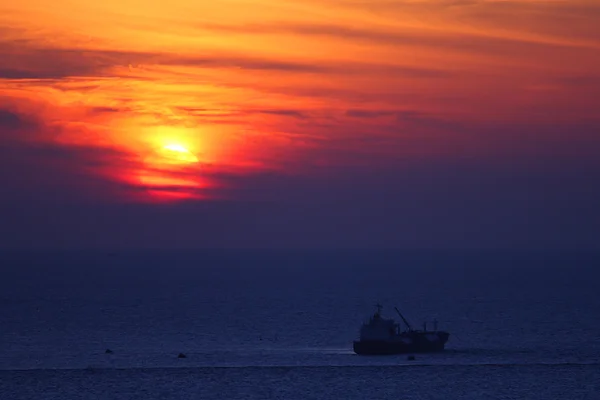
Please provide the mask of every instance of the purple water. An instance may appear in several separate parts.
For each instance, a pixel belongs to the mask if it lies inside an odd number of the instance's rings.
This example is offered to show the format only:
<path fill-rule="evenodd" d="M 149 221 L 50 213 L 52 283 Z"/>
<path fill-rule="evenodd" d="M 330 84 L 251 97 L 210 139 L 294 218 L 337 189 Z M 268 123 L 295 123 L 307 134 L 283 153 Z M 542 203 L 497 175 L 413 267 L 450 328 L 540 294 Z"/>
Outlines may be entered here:
<path fill-rule="evenodd" d="M 3 253 L 0 258 L 0 399 L 143 399 L 272 398 L 299 399 L 313 398 L 444 399 L 600 399 L 600 297 L 597 293 L 600 255 L 573 253 L 498 253 L 347 251 L 311 252 L 289 251 L 204 251 L 198 252 L 78 253 Z M 445 353 L 417 356 L 414 362 L 404 356 L 362 357 L 351 352 L 361 322 L 372 313 L 377 302 L 384 304 L 384 315 L 396 318 L 393 307 L 398 306 L 409 320 L 420 327 L 423 320 L 439 320 L 439 327 L 452 333 Z M 181 351 L 187 358 L 176 358 Z"/>

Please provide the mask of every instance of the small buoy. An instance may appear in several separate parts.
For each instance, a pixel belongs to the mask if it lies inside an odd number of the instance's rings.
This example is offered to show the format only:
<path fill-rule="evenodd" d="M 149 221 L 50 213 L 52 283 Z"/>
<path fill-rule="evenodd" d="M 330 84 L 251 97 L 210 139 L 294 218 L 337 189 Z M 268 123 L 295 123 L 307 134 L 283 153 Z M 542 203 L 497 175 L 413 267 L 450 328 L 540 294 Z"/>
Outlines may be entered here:
<path fill-rule="evenodd" d="M 415 356 L 414 355 L 410 355 L 406 358 L 408 359 L 406 360 L 413 361 L 415 360 Z"/>
<path fill-rule="evenodd" d="M 179 353 L 178 356 L 178 358 L 186 358 L 186 355 L 182 353 Z"/>
<path fill-rule="evenodd" d="M 113 351 L 109 349 L 106 349 L 105 352 L 105 354 L 113 354 Z"/>

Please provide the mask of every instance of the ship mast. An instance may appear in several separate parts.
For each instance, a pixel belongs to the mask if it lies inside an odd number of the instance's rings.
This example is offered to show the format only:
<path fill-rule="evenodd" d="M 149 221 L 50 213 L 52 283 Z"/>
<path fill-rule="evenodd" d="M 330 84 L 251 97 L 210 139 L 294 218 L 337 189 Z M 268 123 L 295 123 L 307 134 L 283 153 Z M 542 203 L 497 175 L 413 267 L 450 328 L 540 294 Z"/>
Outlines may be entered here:
<path fill-rule="evenodd" d="M 412 328 L 409 323 L 401 313 L 398 309 L 397 307 L 394 307 L 396 311 L 399 315 L 403 321 L 407 326 L 409 331 L 412 331 Z"/>

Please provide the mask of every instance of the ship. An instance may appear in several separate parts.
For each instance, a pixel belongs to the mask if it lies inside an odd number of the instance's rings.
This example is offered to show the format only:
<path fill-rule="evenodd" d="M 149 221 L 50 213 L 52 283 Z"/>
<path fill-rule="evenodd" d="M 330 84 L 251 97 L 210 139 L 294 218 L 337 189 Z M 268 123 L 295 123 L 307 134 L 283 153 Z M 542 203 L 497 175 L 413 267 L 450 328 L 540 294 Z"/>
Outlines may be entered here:
<path fill-rule="evenodd" d="M 385 355 L 439 352 L 443 351 L 449 338 L 449 332 L 438 330 L 437 321 L 433 321 L 433 330 L 427 330 L 427 323 L 424 323 L 423 330 L 415 330 L 398 309 L 394 307 L 400 317 L 405 325 L 404 330 L 401 325 L 392 319 L 387 319 L 381 316 L 382 305 L 377 304 L 375 313 L 370 318 L 368 322 L 363 323 L 360 329 L 360 336 L 359 340 L 353 342 L 353 348 L 355 353 L 359 355 Z"/>

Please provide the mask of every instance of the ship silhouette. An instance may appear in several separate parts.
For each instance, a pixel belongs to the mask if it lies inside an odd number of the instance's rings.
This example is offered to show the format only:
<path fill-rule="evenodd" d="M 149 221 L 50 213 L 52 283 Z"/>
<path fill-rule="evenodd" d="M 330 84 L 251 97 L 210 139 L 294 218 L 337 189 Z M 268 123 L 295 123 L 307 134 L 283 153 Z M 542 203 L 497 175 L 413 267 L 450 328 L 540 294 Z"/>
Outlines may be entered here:
<path fill-rule="evenodd" d="M 415 330 L 399 311 L 397 307 L 394 307 L 396 311 L 406 326 L 406 329 L 402 330 L 400 324 L 391 319 L 386 319 L 381 316 L 382 305 L 376 304 L 377 309 L 373 316 L 371 316 L 368 322 L 363 323 L 360 329 L 360 339 L 353 342 L 353 348 L 355 353 L 361 355 L 387 355 L 413 353 L 439 352 L 444 350 L 445 345 L 449 338 L 449 333 L 445 331 L 439 331 L 437 328 L 437 321 L 434 321 L 434 325 L 433 330 L 427 330 L 427 324 L 424 324 L 423 330 Z"/>

